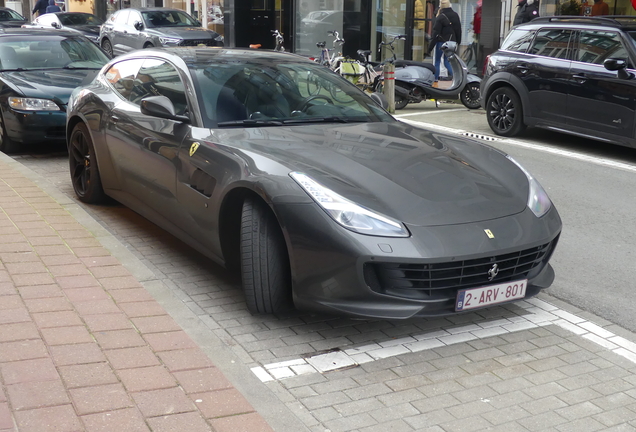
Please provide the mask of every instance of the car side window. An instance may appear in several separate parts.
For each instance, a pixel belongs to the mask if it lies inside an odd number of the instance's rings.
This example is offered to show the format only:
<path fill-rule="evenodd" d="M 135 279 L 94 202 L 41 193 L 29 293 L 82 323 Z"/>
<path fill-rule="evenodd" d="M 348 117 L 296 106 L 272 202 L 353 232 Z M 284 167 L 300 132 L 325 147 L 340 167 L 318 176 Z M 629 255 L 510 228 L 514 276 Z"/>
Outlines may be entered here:
<path fill-rule="evenodd" d="M 111 84 L 115 91 L 121 95 L 125 99 L 129 99 L 134 83 L 135 78 L 143 63 L 143 59 L 130 59 L 132 60 L 127 60 L 116 63 L 109 68 L 105 75 L 106 80 Z"/>
<path fill-rule="evenodd" d="M 129 11 L 127 10 L 121 10 L 117 15 L 114 21 L 117 24 L 125 24 L 127 20 L 129 15 Z"/>
<path fill-rule="evenodd" d="M 135 22 L 143 22 L 141 16 L 138 12 L 134 11 L 130 11 L 129 16 L 127 22 L 128 25 L 133 26 L 134 26 Z"/>
<path fill-rule="evenodd" d="M 505 39 L 501 47 L 501 51 L 502 50 L 525 53 L 530 45 L 535 34 L 535 32 L 522 29 L 512 29 Z"/>
<path fill-rule="evenodd" d="M 573 32 L 572 30 L 560 29 L 544 29 L 538 31 L 529 52 L 530 54 L 563 59 L 571 59 L 572 45 L 571 39 Z"/>
<path fill-rule="evenodd" d="M 629 64 L 629 56 L 618 32 L 608 31 L 597 31 L 581 30 L 579 36 L 575 60 L 582 62 L 596 64 L 602 64 L 606 59 L 615 58 L 626 60 Z"/>
<path fill-rule="evenodd" d="M 155 59 L 146 59 L 143 64 L 136 77 L 132 91 L 129 98 L 131 102 L 139 105 L 144 97 L 153 96 L 165 96 L 169 98 L 174 105 L 176 114 L 182 115 L 187 112 L 187 100 L 185 87 L 178 72 L 173 65 L 163 60 Z"/>

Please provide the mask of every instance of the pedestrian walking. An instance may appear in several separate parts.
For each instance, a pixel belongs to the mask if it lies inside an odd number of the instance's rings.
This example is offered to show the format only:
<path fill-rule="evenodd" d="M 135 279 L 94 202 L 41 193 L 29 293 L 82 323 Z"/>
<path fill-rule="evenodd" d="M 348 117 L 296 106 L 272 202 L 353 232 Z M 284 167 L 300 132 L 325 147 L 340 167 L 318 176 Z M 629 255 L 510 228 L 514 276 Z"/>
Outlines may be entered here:
<path fill-rule="evenodd" d="M 46 13 L 50 13 L 59 12 L 61 11 L 61 8 L 56 4 L 55 0 L 49 0 L 49 6 L 47 6 L 46 11 Z"/>
<path fill-rule="evenodd" d="M 38 0 L 33 10 L 32 11 L 32 15 L 33 13 L 34 17 L 40 16 L 46 13 L 46 9 L 48 6 L 48 0 Z"/>
<path fill-rule="evenodd" d="M 460 19 L 457 13 L 452 9 L 450 0 L 441 0 L 439 9 L 436 16 L 431 40 L 435 42 L 429 46 L 429 53 L 435 47 L 435 81 L 439 80 L 441 61 L 443 54 L 441 48 L 444 43 L 448 41 L 455 41 L 459 47 L 461 40 L 461 26 Z M 448 76 L 452 78 L 452 69 L 448 59 L 444 55 L 444 66 L 448 72 Z"/>
<path fill-rule="evenodd" d="M 518 4 L 518 9 L 513 22 L 513 25 L 516 25 L 528 22 L 535 18 L 539 17 L 539 0 L 520 0 Z"/>

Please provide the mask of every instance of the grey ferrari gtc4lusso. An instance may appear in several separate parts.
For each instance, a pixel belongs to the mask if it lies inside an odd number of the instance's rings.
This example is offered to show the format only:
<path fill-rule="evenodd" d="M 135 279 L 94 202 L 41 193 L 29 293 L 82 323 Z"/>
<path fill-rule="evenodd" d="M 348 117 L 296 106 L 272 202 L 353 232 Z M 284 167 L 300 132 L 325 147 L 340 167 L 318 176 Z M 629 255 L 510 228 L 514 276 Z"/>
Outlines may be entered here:
<path fill-rule="evenodd" d="M 262 50 L 198 48 L 158 48 L 132 52 L 110 61 L 91 84 L 77 89 L 69 100 L 67 124 L 71 179 L 77 196 L 86 203 L 97 203 L 110 196 L 138 212 L 219 263 L 240 270 L 247 306 L 253 313 L 274 313 L 290 306 L 344 315 L 390 318 L 452 314 L 530 297 L 552 284 L 555 273 L 548 262 L 556 246 L 562 226 L 559 214 L 538 182 L 511 157 L 492 147 L 460 137 L 417 128 L 395 120 L 362 91 L 326 68 L 293 54 Z"/>

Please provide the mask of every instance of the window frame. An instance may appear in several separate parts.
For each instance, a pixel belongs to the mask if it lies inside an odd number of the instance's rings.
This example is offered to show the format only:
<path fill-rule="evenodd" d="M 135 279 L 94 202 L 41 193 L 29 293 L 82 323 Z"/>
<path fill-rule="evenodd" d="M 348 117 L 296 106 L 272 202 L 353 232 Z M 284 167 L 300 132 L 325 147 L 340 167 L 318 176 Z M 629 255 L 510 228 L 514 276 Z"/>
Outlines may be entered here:
<path fill-rule="evenodd" d="M 579 45 L 581 38 L 583 32 L 606 32 L 618 35 L 618 39 L 622 45 L 627 55 L 627 69 L 634 69 L 633 55 L 630 53 L 630 49 L 628 41 L 623 33 L 620 29 L 601 29 L 579 28 L 576 29 L 575 42 L 573 52 L 573 57 L 572 61 L 578 63 L 588 65 L 604 67 L 603 63 L 596 63 L 580 60 L 578 57 Z M 618 58 L 616 57 L 608 57 L 605 59 L 614 58 Z"/>

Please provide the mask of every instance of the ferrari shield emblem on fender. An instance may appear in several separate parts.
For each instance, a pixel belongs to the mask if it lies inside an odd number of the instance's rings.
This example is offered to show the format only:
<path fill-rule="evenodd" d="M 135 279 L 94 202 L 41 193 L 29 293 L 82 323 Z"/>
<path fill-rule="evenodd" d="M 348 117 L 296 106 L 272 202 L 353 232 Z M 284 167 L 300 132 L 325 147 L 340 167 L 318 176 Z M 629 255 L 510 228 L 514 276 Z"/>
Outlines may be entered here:
<path fill-rule="evenodd" d="M 189 152 L 190 157 L 192 157 L 197 150 L 201 143 L 195 142 L 191 145 Z"/>
<path fill-rule="evenodd" d="M 495 237 L 491 230 L 489 229 L 484 229 L 484 231 L 488 237 L 490 239 L 494 239 Z M 191 153 L 192 155 L 192 151 L 191 149 Z"/>

